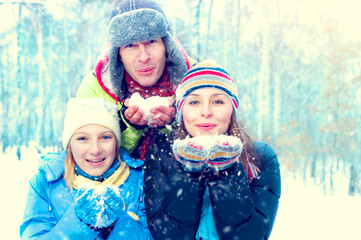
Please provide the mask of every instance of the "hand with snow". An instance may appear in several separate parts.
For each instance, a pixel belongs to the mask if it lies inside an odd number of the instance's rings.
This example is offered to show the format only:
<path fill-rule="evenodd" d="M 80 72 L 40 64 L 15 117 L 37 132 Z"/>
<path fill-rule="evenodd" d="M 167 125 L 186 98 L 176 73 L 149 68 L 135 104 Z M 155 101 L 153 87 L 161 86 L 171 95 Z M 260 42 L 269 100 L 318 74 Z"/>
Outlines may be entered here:
<path fill-rule="evenodd" d="M 240 157 L 241 153 L 243 149 L 243 145 L 240 139 L 236 137 L 223 135 L 219 135 L 215 140 L 213 145 L 209 148 L 209 156 L 207 164 L 211 169 L 223 170 L 233 165 Z"/>
<path fill-rule="evenodd" d="M 176 110 L 172 105 L 174 101 L 171 97 L 162 97 L 156 96 L 150 97 L 146 99 L 142 98 L 139 93 L 134 93 L 131 97 L 125 101 L 125 105 L 129 108 L 125 110 L 124 115 L 125 117 L 130 123 L 142 126 L 147 125 L 154 127 L 162 127 L 167 124 L 171 123 L 174 118 Z"/>
<path fill-rule="evenodd" d="M 173 120 L 175 116 L 176 111 L 174 107 L 172 105 L 174 100 L 172 98 L 168 98 L 169 102 L 169 104 L 170 105 L 166 106 L 159 105 L 153 108 L 152 109 L 149 116 L 148 116 L 150 120 L 149 125 L 153 127 L 163 127 L 168 124 L 170 124 Z"/>
<path fill-rule="evenodd" d="M 173 151 L 176 157 L 177 161 L 181 163 L 184 169 L 189 172 L 200 172 L 207 160 L 209 155 L 207 150 L 202 141 L 200 141 L 200 137 L 195 138 L 187 138 L 183 140 L 175 140 L 173 147 Z"/>
<path fill-rule="evenodd" d="M 77 216 L 85 223 L 97 228 L 102 228 L 107 227 L 117 220 L 120 215 L 124 209 L 124 202 L 118 189 L 119 188 L 104 186 L 106 187 L 87 188 L 83 188 L 79 189 L 76 198 L 74 205 L 74 209 Z"/>
<path fill-rule="evenodd" d="M 202 171 L 202 169 L 217 170 L 223 170 L 233 165 L 239 158 L 241 154 L 243 146 L 241 140 L 237 137 L 222 135 L 213 137 L 205 136 L 199 136 L 191 138 L 187 138 L 183 140 L 175 140 L 173 147 L 173 151 L 176 157 L 177 161 L 181 163 L 184 169 L 189 172 L 195 172 Z"/>

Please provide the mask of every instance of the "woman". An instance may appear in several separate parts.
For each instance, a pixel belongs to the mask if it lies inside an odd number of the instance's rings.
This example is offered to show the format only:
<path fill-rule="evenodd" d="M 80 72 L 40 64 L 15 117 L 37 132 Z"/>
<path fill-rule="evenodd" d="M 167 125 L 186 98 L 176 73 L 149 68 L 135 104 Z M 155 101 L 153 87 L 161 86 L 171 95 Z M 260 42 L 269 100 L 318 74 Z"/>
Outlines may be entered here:
<path fill-rule="evenodd" d="M 175 140 L 172 149 L 161 146 L 163 150 L 149 154 L 146 161 L 145 180 L 145 200 L 148 224 L 150 231 L 155 239 L 258 239 L 268 239 L 272 230 L 276 215 L 280 196 L 280 172 L 277 156 L 268 144 L 253 141 L 239 122 L 238 98 L 237 87 L 227 72 L 214 61 L 206 60 L 193 67 L 184 77 L 176 92 L 177 108 L 177 120 L 180 125 L 175 135 Z"/>
<path fill-rule="evenodd" d="M 31 179 L 24 215 L 24 219 L 20 229 L 21 239 L 152 239 L 146 224 L 142 185 L 143 179 L 142 161 L 133 160 L 124 150 L 119 152 L 120 132 L 117 106 L 99 98 L 77 99 L 69 99 L 64 123 L 63 138 L 63 147 L 67 150 L 57 154 L 49 154 L 47 161 L 43 161 L 38 173 Z"/>

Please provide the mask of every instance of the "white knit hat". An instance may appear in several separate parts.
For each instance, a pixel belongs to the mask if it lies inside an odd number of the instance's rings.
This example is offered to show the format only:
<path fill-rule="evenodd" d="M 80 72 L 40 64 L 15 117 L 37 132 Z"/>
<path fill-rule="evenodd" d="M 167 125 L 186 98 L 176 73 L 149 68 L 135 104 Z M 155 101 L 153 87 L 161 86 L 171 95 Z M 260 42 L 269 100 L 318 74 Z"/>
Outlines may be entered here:
<path fill-rule="evenodd" d="M 75 132 L 80 128 L 86 125 L 93 124 L 100 125 L 108 128 L 113 131 L 114 134 L 118 141 L 119 145 L 121 140 L 118 112 L 118 106 L 107 101 L 101 98 L 92 97 L 90 98 L 72 98 L 68 100 L 67 106 L 67 110 L 64 121 L 63 138 L 63 145 L 64 149 L 66 149 L 71 138 Z"/>

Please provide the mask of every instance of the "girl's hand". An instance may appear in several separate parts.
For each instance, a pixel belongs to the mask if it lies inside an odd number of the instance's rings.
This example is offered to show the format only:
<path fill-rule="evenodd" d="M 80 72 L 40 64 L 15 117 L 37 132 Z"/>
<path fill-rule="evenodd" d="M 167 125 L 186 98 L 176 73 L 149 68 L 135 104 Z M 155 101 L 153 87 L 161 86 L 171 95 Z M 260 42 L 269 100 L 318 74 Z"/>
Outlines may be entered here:
<path fill-rule="evenodd" d="M 105 186 L 106 187 L 86 188 L 82 188 L 78 191 L 74 205 L 74 209 L 76 214 L 83 222 L 92 226 L 96 228 L 102 228 L 107 227 L 113 223 L 120 215 L 124 210 L 124 201 L 120 193 L 118 188 Z"/>

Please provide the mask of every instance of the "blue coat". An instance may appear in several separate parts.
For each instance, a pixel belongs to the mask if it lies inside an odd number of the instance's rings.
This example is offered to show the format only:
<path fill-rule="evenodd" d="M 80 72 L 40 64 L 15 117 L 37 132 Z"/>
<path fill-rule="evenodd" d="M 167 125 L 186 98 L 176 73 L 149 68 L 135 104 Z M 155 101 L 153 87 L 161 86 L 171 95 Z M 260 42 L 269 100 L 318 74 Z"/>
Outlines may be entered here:
<path fill-rule="evenodd" d="M 21 239 L 49 239 L 53 240 L 60 239 L 99 239 L 99 232 L 91 229 L 76 216 L 74 209 L 74 201 L 77 190 L 70 191 L 67 187 L 63 177 L 64 169 L 64 162 L 66 151 L 55 154 L 48 154 L 46 159 L 39 165 L 39 171 L 30 181 L 30 185 L 25 208 L 23 222 L 20 227 L 20 233 Z M 124 184 L 120 186 L 123 192 L 127 192 L 125 199 L 126 210 L 134 213 L 139 217 L 139 221 L 136 221 L 126 213 L 115 222 L 113 231 L 110 234 L 107 239 L 152 239 L 147 226 L 145 213 L 143 185 L 143 162 L 132 159 L 126 151 L 121 151 L 120 156 L 123 161 L 127 163 L 130 168 L 130 175 Z"/>

